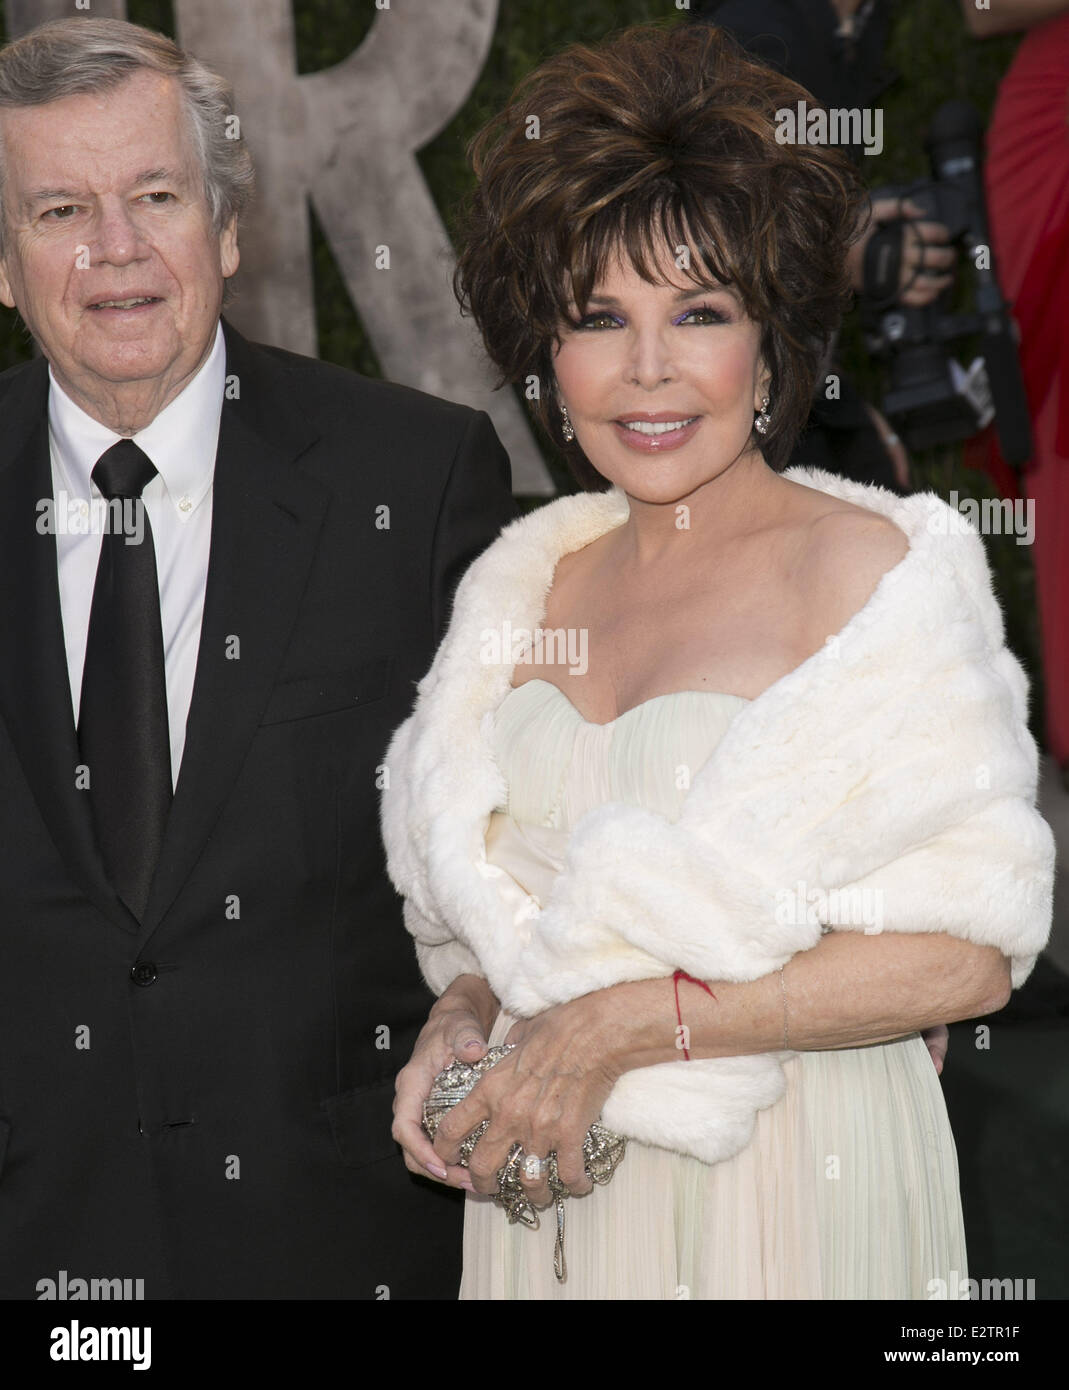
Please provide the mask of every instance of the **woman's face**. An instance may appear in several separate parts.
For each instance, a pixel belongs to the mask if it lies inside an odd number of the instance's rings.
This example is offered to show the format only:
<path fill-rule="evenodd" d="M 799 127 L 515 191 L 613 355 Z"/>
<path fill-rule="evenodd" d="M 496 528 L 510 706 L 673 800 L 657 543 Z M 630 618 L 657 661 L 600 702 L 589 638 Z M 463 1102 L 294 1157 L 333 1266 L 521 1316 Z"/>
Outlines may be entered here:
<path fill-rule="evenodd" d="M 725 470 L 748 450 L 755 413 L 768 389 L 769 374 L 759 354 L 760 327 L 747 317 L 732 289 L 701 290 L 676 271 L 665 285 L 646 283 L 625 259 L 617 258 L 595 290 L 579 327 L 564 326 L 555 359 L 557 388 L 583 451 L 600 473 L 635 498 L 651 502 L 675 502 Z"/>

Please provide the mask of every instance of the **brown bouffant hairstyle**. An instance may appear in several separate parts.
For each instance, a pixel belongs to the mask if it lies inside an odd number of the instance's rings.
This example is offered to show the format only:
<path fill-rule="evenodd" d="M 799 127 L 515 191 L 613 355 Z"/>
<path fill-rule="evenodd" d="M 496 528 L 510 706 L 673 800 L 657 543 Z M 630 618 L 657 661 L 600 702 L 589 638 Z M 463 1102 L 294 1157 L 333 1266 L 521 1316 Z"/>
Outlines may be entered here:
<path fill-rule="evenodd" d="M 666 253 L 678 265 L 678 248 L 688 247 L 691 265 L 678 271 L 699 286 L 731 285 L 761 332 L 761 352 L 772 375 L 769 431 L 753 437 L 771 468 L 783 470 L 809 412 L 819 366 L 850 297 L 845 256 L 868 202 L 860 178 L 848 157 L 832 147 L 777 142 L 777 111 L 818 104 L 803 88 L 747 55 L 731 36 L 709 24 L 651 25 L 629 28 L 596 47 L 573 45 L 542 64 L 520 83 L 506 108 L 475 137 L 468 151 L 478 182 L 469 204 L 454 285 L 461 307 L 474 317 L 502 383 L 539 382 L 536 414 L 584 489 L 607 485 L 577 445 L 564 442 L 554 388 L 553 355 L 562 327 L 584 314 L 590 296 L 618 250 L 649 283 L 662 283 Z"/>

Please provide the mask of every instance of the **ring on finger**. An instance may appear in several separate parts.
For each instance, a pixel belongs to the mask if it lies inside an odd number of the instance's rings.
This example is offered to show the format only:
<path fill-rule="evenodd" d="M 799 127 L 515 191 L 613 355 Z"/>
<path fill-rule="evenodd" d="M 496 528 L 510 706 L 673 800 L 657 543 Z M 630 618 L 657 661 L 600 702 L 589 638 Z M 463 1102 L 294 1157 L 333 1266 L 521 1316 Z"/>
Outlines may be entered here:
<path fill-rule="evenodd" d="M 524 1178 L 531 1182 L 540 1182 L 546 1174 L 548 1161 L 533 1154 L 526 1154 L 522 1165 Z"/>
<path fill-rule="evenodd" d="M 476 1146 L 489 1127 L 490 1121 L 485 1118 L 460 1144 L 459 1149 L 458 1164 L 467 1168 L 470 1164 L 470 1160 Z"/>

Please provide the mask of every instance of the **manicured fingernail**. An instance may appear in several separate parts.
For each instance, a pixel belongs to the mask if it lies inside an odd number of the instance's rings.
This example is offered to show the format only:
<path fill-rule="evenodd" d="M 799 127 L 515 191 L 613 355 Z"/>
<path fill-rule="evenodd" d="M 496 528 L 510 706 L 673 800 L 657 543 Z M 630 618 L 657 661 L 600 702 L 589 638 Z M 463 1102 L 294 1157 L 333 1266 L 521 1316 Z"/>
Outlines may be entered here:
<path fill-rule="evenodd" d="M 447 1171 L 444 1167 L 440 1167 L 430 1164 L 426 1164 L 427 1171 L 439 1178 L 443 1180 L 447 1178 Z"/>
<path fill-rule="evenodd" d="M 470 1192 L 474 1194 L 475 1192 L 474 1186 L 470 1182 L 466 1181 L 459 1184 L 463 1189 Z"/>
<path fill-rule="evenodd" d="M 481 1040 L 477 1037 L 473 1036 L 464 1040 L 460 1045 L 463 1049 L 475 1045 L 479 1045 Z"/>

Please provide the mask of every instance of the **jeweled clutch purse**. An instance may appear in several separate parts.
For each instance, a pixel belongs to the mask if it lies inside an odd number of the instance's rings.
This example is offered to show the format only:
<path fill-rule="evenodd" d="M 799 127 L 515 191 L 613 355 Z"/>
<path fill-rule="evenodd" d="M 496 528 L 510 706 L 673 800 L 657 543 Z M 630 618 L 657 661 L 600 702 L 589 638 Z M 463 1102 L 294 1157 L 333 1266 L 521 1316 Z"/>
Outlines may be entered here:
<path fill-rule="evenodd" d="M 469 1093 L 483 1075 L 514 1049 L 514 1044 L 491 1047 L 483 1058 L 471 1064 L 456 1060 L 439 1073 L 423 1106 L 423 1128 L 432 1141 L 442 1118 Z M 521 1145 L 517 1143 L 512 1146 L 505 1164 L 498 1172 L 498 1191 L 492 1199 L 504 1209 L 510 1222 L 521 1222 L 532 1229 L 539 1228 L 539 1214 L 529 1201 L 519 1176 L 525 1167 L 525 1155 Z M 583 1144 L 585 1172 L 594 1184 L 603 1185 L 609 1181 L 624 1155 L 627 1140 L 596 1123 L 589 1128 Z M 559 1282 L 565 1281 L 564 1235 L 565 1223 L 563 1199 L 571 1194 L 558 1176 L 556 1154 L 553 1150 L 545 1160 L 547 1182 L 556 1208 L 557 1230 L 554 1257 L 554 1271 Z M 459 1164 L 468 1166 L 472 1152 L 490 1124 L 485 1120 L 461 1143 Z"/>

